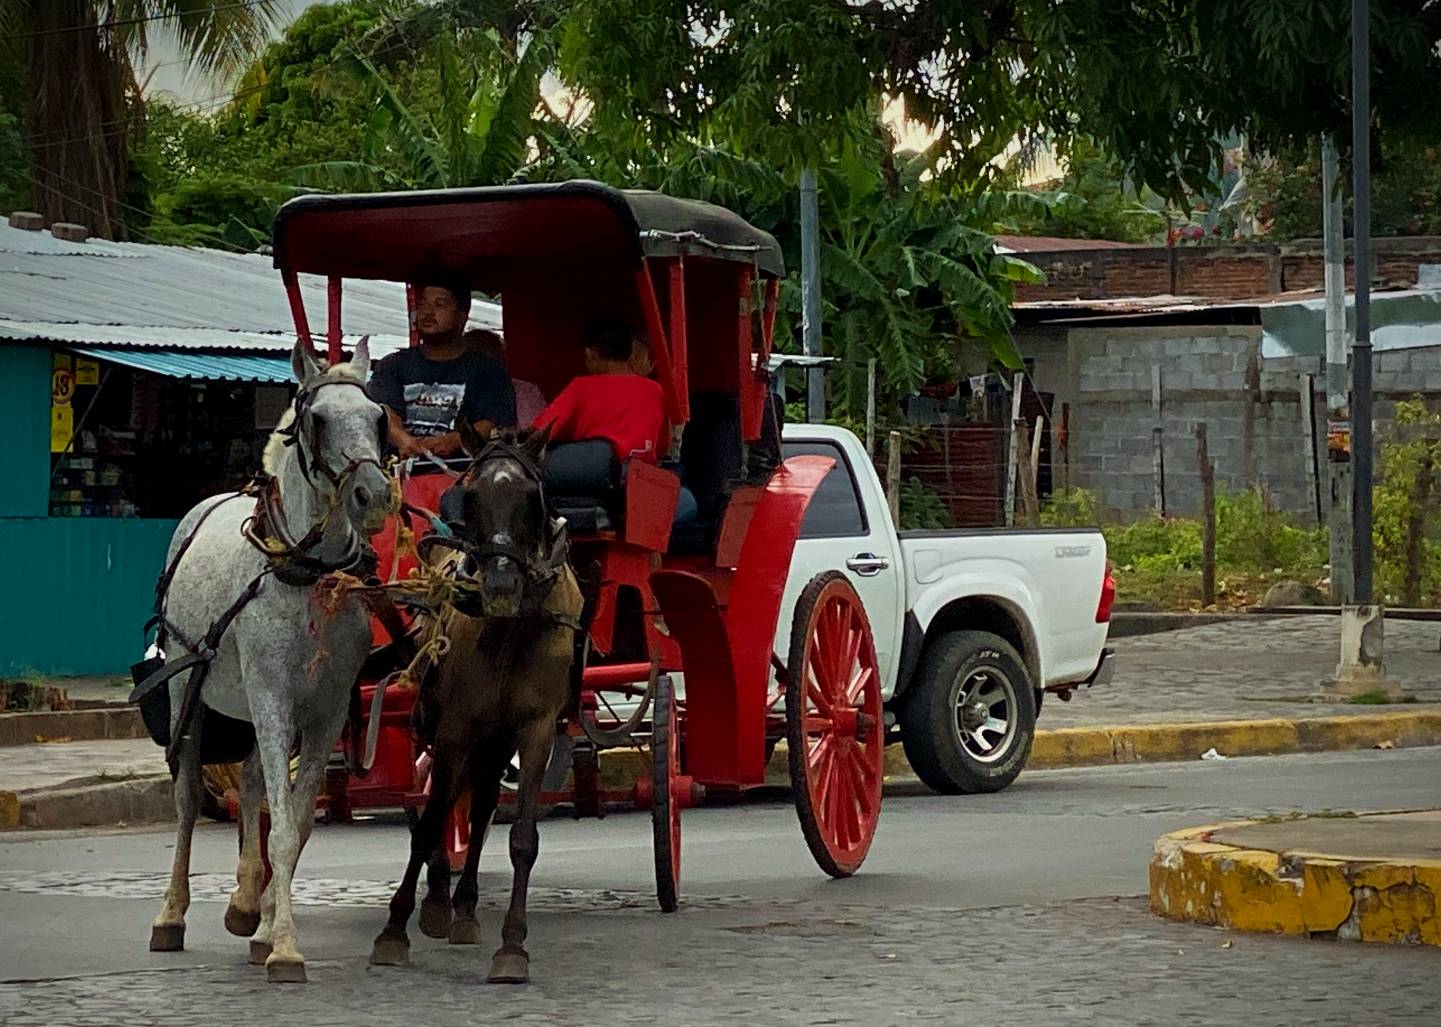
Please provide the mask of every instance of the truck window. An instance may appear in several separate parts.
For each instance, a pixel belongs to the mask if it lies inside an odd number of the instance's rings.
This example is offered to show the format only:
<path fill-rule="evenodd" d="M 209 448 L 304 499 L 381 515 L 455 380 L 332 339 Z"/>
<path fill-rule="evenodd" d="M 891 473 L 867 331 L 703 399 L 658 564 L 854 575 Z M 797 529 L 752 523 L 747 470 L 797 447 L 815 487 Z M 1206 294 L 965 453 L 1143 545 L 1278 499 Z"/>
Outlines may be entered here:
<path fill-rule="evenodd" d="M 854 477 L 845 455 L 837 444 L 821 441 L 796 441 L 784 443 L 784 456 L 813 455 L 829 457 L 835 460 L 836 464 L 819 486 L 808 508 L 800 533 L 801 539 L 858 536 L 867 535 L 867 525 Z"/>

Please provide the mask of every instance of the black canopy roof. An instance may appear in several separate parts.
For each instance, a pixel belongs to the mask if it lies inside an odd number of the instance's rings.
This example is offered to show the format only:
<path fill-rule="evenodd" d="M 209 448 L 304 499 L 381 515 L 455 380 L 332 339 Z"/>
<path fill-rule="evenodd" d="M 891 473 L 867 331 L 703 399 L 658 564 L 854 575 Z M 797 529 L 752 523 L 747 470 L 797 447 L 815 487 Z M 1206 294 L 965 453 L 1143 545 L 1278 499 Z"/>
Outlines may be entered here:
<path fill-rule="evenodd" d="M 294 271 L 346 277 L 410 281 L 438 269 L 464 274 L 476 288 L 500 290 L 512 276 L 592 267 L 637 266 L 641 257 L 682 254 L 752 264 L 765 276 L 784 276 L 784 261 L 776 240 L 725 208 L 700 201 L 675 198 L 651 191 L 619 190 L 590 180 L 555 183 L 408 192 L 305 196 L 290 200 L 278 210 L 273 229 L 274 266 Z"/>

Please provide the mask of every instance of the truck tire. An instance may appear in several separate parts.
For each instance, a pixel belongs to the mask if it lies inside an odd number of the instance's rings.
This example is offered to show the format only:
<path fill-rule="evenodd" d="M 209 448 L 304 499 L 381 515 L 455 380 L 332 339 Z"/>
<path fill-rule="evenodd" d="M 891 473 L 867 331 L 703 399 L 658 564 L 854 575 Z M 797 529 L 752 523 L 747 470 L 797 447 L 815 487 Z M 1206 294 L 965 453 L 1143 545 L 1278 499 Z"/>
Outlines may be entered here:
<path fill-rule="evenodd" d="M 963 630 L 946 633 L 931 644 L 899 713 L 902 742 L 909 764 L 928 787 L 943 794 L 995 793 L 1016 780 L 1029 757 L 1034 737 L 1036 713 L 1035 694 L 1026 665 L 1013 646 L 998 636 L 983 631 Z"/>

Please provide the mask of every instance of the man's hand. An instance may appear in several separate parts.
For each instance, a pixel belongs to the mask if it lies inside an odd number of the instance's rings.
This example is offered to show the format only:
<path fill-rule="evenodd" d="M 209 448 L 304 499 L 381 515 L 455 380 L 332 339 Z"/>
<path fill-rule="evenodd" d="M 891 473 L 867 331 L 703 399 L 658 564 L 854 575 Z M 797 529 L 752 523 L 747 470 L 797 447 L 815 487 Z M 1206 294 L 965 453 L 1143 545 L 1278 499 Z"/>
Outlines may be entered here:
<path fill-rule="evenodd" d="M 439 458 L 447 458 L 457 455 L 461 449 L 461 445 L 458 433 L 450 432 L 422 440 L 421 444 L 425 451 Z"/>
<path fill-rule="evenodd" d="M 394 441 L 401 458 L 424 457 L 429 451 L 425 441 L 407 433 L 402 433 Z"/>

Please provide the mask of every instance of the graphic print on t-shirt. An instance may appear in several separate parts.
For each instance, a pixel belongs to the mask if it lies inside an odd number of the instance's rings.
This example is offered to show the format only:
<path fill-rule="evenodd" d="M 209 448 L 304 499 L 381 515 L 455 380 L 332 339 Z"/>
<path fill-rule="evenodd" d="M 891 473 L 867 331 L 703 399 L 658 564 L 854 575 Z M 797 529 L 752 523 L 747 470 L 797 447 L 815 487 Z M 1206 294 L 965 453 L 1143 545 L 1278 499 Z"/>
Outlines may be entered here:
<path fill-rule="evenodd" d="M 423 383 L 405 384 L 404 391 L 406 429 L 416 437 L 428 437 L 441 435 L 451 431 L 462 408 L 466 390 L 465 383 Z"/>

